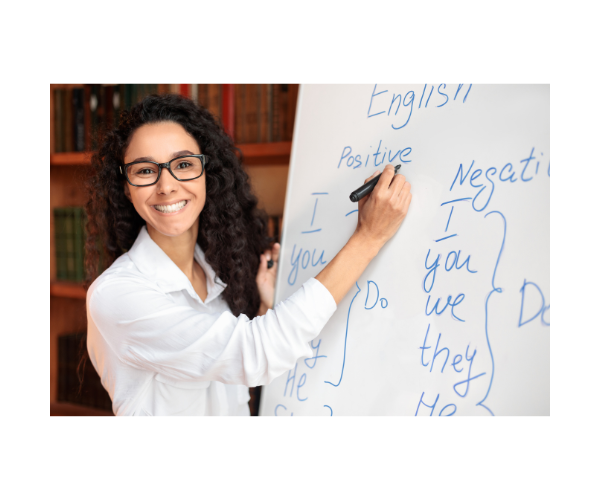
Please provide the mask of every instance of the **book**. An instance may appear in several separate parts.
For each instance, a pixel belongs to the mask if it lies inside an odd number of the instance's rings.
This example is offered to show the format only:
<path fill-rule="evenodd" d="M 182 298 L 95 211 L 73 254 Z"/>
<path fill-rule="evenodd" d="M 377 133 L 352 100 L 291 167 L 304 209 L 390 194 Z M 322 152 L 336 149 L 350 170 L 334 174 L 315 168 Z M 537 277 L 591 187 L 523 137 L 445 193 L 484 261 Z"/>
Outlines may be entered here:
<path fill-rule="evenodd" d="M 272 107 L 272 91 L 273 85 L 269 84 L 261 84 L 259 87 L 258 120 L 258 133 L 257 142 L 272 142 L 272 127 L 271 123 L 273 110 Z"/>
<path fill-rule="evenodd" d="M 200 106 L 204 108 L 208 109 L 208 85 L 206 84 L 198 84 L 198 95 L 197 100 Z"/>
<path fill-rule="evenodd" d="M 64 89 L 62 105 L 63 105 L 63 128 L 64 152 L 70 152 L 74 151 L 73 137 L 73 106 L 72 89 Z"/>
<path fill-rule="evenodd" d="M 86 217 L 84 207 L 56 207 L 54 211 L 55 245 L 57 272 L 57 279 L 69 281 L 82 282 L 85 276 L 84 269 L 85 227 Z"/>
<path fill-rule="evenodd" d="M 260 87 L 256 84 L 246 84 L 245 108 L 246 134 L 244 142 L 249 143 L 254 143 L 258 142 L 258 111 Z"/>
<path fill-rule="evenodd" d="M 291 141 L 293 137 L 293 133 L 295 118 L 297 98 L 299 89 L 299 84 L 289 84 L 289 92 L 286 109 L 285 126 L 283 136 L 283 140 L 287 141 Z"/>
<path fill-rule="evenodd" d="M 84 89 L 80 87 L 81 88 L 74 88 L 72 92 L 73 124 L 73 137 L 74 151 L 80 152 L 85 150 L 85 123 L 84 100 Z"/>
<path fill-rule="evenodd" d="M 86 332 L 59 335 L 58 341 L 58 389 L 57 400 L 105 410 L 112 411 L 112 403 L 108 394 L 102 385 L 101 380 L 90 361 L 86 346 Z M 79 371 L 79 364 L 83 356 L 85 364 Z M 80 374 L 82 378 L 80 383 Z"/>
<path fill-rule="evenodd" d="M 113 88 L 112 106 L 113 110 L 113 126 L 114 128 L 118 127 L 120 121 L 121 105 L 121 94 L 123 85 L 114 85 Z"/>
<path fill-rule="evenodd" d="M 89 98 L 90 120 L 91 147 L 94 151 L 98 147 L 97 142 L 97 136 L 99 128 L 100 118 L 98 110 L 99 106 L 99 93 L 100 85 L 94 84 L 89 85 Z"/>
<path fill-rule="evenodd" d="M 221 115 L 221 84 L 208 84 L 208 110 L 216 117 L 214 118 L 220 119 Z"/>
<path fill-rule="evenodd" d="M 245 114 L 246 86 L 245 84 L 236 84 L 234 90 L 235 112 L 234 139 L 236 143 L 242 143 L 246 142 L 246 118 Z"/>
<path fill-rule="evenodd" d="M 276 136 L 275 141 L 278 142 L 285 140 L 285 126 L 287 118 L 287 111 L 289 99 L 289 84 L 278 84 L 278 104 L 277 108 L 274 112 L 276 115 L 277 127 L 273 130 Z"/>
<path fill-rule="evenodd" d="M 114 85 L 102 85 L 103 93 L 103 101 L 104 117 L 104 121 L 103 125 L 107 128 L 112 128 L 114 121 L 114 103 L 113 99 L 114 95 Z"/>
<path fill-rule="evenodd" d="M 85 129 L 84 144 L 85 144 L 84 149 L 86 151 L 92 151 L 91 119 L 90 101 L 91 93 L 91 86 L 86 84 L 83 88 L 83 99 L 84 121 L 84 131 Z"/>
<path fill-rule="evenodd" d="M 54 89 L 54 121 L 55 143 L 55 152 L 58 153 L 64 152 L 63 147 L 62 134 L 63 136 L 62 125 L 62 116 L 63 112 L 62 99 L 62 89 Z"/>

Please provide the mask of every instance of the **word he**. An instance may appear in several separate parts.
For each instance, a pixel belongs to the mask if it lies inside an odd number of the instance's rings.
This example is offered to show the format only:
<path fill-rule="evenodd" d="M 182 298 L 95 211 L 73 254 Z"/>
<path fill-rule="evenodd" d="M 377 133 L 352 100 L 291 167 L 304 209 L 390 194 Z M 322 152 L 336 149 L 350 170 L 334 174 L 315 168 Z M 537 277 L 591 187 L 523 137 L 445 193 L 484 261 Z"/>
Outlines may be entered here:
<path fill-rule="evenodd" d="M 373 155 L 373 159 L 374 167 L 379 167 L 389 163 L 394 163 L 397 157 L 397 162 L 410 163 L 411 161 L 408 157 L 413 150 L 409 147 L 403 148 L 398 148 L 394 154 L 391 146 L 389 152 L 387 145 L 382 152 L 381 149 L 382 140 L 380 140 L 376 151 Z M 363 155 L 360 154 L 352 155 L 352 146 L 344 146 L 337 168 L 339 169 L 343 162 L 346 167 L 356 169 L 363 166 Z M 364 168 L 368 167 L 371 154 L 371 151 L 366 155 L 366 159 L 364 162 Z"/>
<path fill-rule="evenodd" d="M 535 148 L 532 148 L 529 156 L 521 160 L 522 168 L 519 176 L 511 163 L 506 163 L 499 172 L 495 167 L 488 168 L 485 172 L 484 178 L 487 179 L 487 185 L 483 179 L 479 180 L 483 173 L 483 169 L 475 169 L 471 174 L 475 161 L 474 159 L 466 173 L 461 163 L 458 169 L 457 173 L 451 186 L 450 192 L 458 179 L 459 185 L 463 185 L 471 173 L 469 180 L 470 186 L 479 190 L 472 200 L 472 206 L 475 211 L 480 212 L 486 208 L 491 200 L 495 187 L 495 183 L 493 178 L 498 172 L 498 180 L 503 183 L 516 183 L 519 179 L 523 182 L 529 182 L 534 178 L 533 169 L 533 161 L 538 159 L 534 155 Z M 540 161 L 538 160 L 535 167 L 535 176 L 540 172 Z M 548 162 L 547 175 L 550 176 L 550 162 Z M 540 158 L 544 153 L 540 152 Z M 476 205 L 480 205 L 479 209 Z"/>
<path fill-rule="evenodd" d="M 315 351 L 315 355 L 313 357 L 304 359 L 305 364 L 309 369 L 313 370 L 319 358 L 326 358 L 327 356 L 323 355 L 319 355 L 319 351 L 321 344 L 321 338 L 315 346 L 314 343 L 314 339 L 310 344 L 311 348 Z M 283 397 L 288 396 L 288 387 L 290 388 L 289 397 L 294 398 L 294 385 L 295 385 L 298 363 L 296 363 L 294 369 L 293 376 L 291 370 L 288 371 Z M 309 398 L 304 394 L 301 395 L 307 397 L 301 397 L 300 390 L 306 383 L 307 379 L 307 373 L 302 373 L 296 386 L 295 396 L 298 401 L 303 402 Z M 275 408 L 275 416 L 278 416 L 278 408 L 282 407 L 286 411 L 287 407 L 279 403 Z M 293 417 L 293 412 L 289 415 Z M 330 410 L 332 409 L 328 406 L 327 406 Z M 310 363 L 312 360 L 312 366 Z"/>
<path fill-rule="evenodd" d="M 412 115 L 415 98 L 415 92 L 411 90 L 406 93 L 403 100 L 401 94 L 390 93 L 387 96 L 379 97 L 388 92 L 388 90 L 383 90 L 377 93 L 377 85 L 375 85 L 370 98 L 367 114 L 367 118 L 371 118 L 383 114 L 390 117 L 396 103 L 395 110 L 393 116 L 397 116 L 401 106 L 405 109 L 404 115 L 408 115 L 397 120 L 396 124 L 392 123 L 391 126 L 395 131 L 405 127 L 409 122 Z M 445 106 L 450 100 L 449 96 L 446 92 L 446 84 L 439 84 L 434 99 L 431 104 L 438 108 Z M 418 109 L 427 107 L 434 92 L 435 87 L 432 85 L 428 93 L 428 84 L 425 84 L 419 98 Z M 453 101 L 457 98 L 464 84 L 459 84 L 454 94 Z M 462 102 L 465 102 L 472 86 L 470 84 L 463 97 Z"/>
<path fill-rule="evenodd" d="M 295 285 L 300 267 L 306 270 L 309 266 L 316 267 L 321 264 L 324 265 L 329 261 L 324 260 L 324 249 L 315 262 L 315 257 L 318 252 L 317 248 L 312 250 L 312 256 L 310 250 L 304 250 L 301 248 L 296 256 L 296 244 L 294 244 L 291 259 L 292 268 L 288 277 L 288 284 L 291 286 Z"/>
<path fill-rule="evenodd" d="M 427 405 L 423 400 L 424 392 L 422 392 L 416 411 L 415 416 L 418 416 L 419 409 L 422 403 L 426 408 L 432 408 L 429 416 L 433 416 L 433 413 L 436 405 L 439 399 L 439 395 L 438 393 L 432 405 Z M 451 403 L 443 407 L 440 411 L 438 416 L 451 416 L 455 414 L 457 409 L 456 405 Z M 447 408 L 449 413 L 443 413 Z"/>

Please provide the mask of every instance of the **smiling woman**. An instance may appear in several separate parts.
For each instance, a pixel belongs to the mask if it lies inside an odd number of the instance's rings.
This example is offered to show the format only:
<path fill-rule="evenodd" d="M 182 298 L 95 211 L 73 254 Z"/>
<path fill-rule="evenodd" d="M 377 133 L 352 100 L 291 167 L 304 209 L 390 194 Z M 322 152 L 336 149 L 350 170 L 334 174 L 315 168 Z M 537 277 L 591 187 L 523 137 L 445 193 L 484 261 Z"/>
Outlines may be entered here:
<path fill-rule="evenodd" d="M 219 277 L 229 285 L 224 295 L 236 315 L 242 313 L 252 317 L 259 311 L 260 299 L 255 280 L 261 254 L 269 248 L 265 215 L 256 208 L 257 201 L 251 192 L 247 175 L 241 167 L 233 143 L 208 111 L 179 95 L 148 96 L 121 117 L 119 129 L 106 131 L 98 153 L 92 158 L 92 169 L 88 184 L 90 199 L 87 206 L 88 215 L 87 270 L 91 280 L 95 279 L 99 258 L 96 240 L 101 237 L 102 260 L 107 265 L 131 248 L 142 227 L 146 226 L 153 241 L 178 249 L 184 240 L 188 245 L 198 242 L 206 254 L 206 258 Z M 167 162 L 182 154 L 203 154 L 210 159 L 199 178 L 182 181 L 176 180 L 177 165 L 173 163 L 168 169 L 155 164 L 148 164 L 161 176 L 142 182 L 148 186 L 132 186 L 141 183 L 128 172 L 148 174 L 145 169 L 133 170 L 137 165 L 125 166 L 138 161 Z M 183 201 L 190 204 L 177 212 L 167 206 Z M 190 256 L 185 274 L 190 276 L 193 260 Z"/>
<path fill-rule="evenodd" d="M 373 193 L 359 201 L 359 220 L 356 232 L 343 249 L 316 278 L 310 278 L 301 289 L 272 309 L 279 245 L 270 246 L 266 231 L 266 216 L 259 210 L 232 141 L 209 112 L 190 100 L 178 95 L 151 95 L 122 115 L 119 128 L 107 132 L 92 160 L 89 182 L 87 262 L 90 283 L 87 293 L 88 347 L 90 358 L 112 400 L 115 415 L 248 415 L 249 387 L 266 384 L 294 366 L 298 358 L 312 354 L 308 343 L 318 335 L 339 303 L 384 243 L 395 233 L 406 214 L 410 200 L 410 185 L 388 165 Z M 110 267 L 97 277 L 100 255 Z"/>

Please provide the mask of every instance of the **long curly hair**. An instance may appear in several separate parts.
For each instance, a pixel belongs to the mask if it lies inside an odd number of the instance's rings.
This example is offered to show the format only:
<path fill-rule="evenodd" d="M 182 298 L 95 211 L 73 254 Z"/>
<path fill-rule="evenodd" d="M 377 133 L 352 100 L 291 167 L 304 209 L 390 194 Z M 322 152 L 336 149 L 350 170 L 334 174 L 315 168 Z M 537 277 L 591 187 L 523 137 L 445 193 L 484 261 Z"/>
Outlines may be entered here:
<path fill-rule="evenodd" d="M 202 153 L 210 157 L 205 169 L 206 181 L 206 203 L 200 215 L 198 242 L 214 272 L 227 286 L 222 295 L 234 315 L 246 314 L 251 319 L 258 313 L 260 298 L 255 280 L 260 261 L 260 254 L 270 247 L 272 241 L 267 235 L 267 218 L 265 213 L 257 208 L 257 199 L 252 193 L 248 176 L 242 167 L 242 155 L 221 125 L 210 112 L 193 101 L 180 95 L 165 94 L 148 96 L 128 110 L 121 112 L 118 128 L 101 131 L 98 151 L 93 155 L 86 183 L 90 196 L 86 206 L 87 218 L 86 269 L 88 287 L 99 274 L 100 266 L 107 268 L 117 257 L 130 250 L 144 222 L 124 193 L 125 178 L 119 173 L 119 166 L 123 165 L 124 153 L 135 131 L 142 125 L 161 122 L 173 122 L 179 124 L 197 141 Z"/>

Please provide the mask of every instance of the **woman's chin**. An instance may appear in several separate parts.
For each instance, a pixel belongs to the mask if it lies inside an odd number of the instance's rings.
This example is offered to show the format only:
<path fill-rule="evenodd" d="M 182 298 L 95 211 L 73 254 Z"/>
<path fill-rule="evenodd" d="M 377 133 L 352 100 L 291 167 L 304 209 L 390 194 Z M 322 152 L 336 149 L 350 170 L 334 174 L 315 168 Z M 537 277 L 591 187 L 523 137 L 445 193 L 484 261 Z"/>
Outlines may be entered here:
<path fill-rule="evenodd" d="M 170 222 L 166 223 L 165 221 L 154 221 L 148 222 L 147 220 L 147 224 L 149 232 L 154 232 L 158 233 L 163 236 L 172 238 L 181 236 L 191 231 L 193 227 L 193 223 L 188 224 L 181 222 Z"/>

